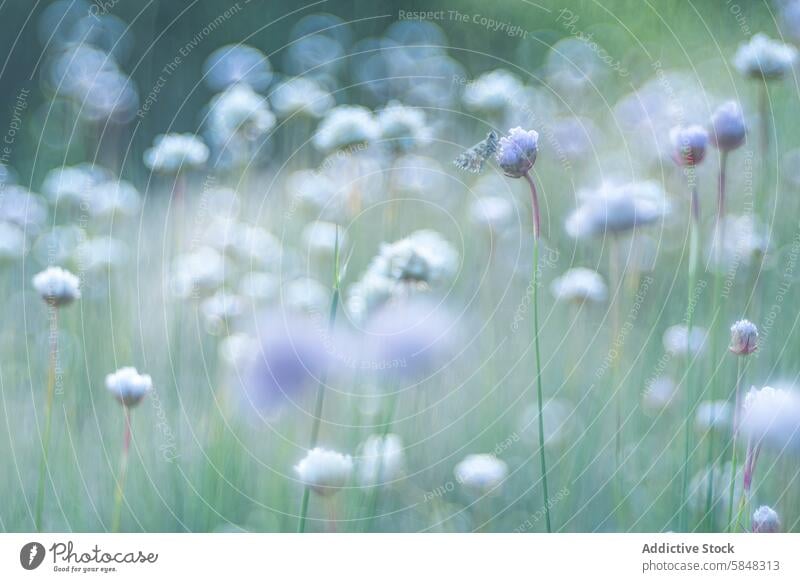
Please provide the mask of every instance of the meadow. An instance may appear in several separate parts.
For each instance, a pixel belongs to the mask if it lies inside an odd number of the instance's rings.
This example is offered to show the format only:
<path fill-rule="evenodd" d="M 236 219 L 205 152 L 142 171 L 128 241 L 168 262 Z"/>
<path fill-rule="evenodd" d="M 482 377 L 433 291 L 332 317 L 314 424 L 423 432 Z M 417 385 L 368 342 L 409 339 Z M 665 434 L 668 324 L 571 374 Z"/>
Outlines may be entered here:
<path fill-rule="evenodd" d="M 800 135 L 796 44 L 800 42 L 800 1 L 504 1 L 496 5 L 466 0 L 432 6 L 424 2 L 192 2 L 172 4 L 61 0 L 1 8 L 6 58 L 0 73 L 0 279 L 3 301 L 0 335 L 0 531 L 239 532 L 794 532 L 800 530 L 800 300 Z"/>

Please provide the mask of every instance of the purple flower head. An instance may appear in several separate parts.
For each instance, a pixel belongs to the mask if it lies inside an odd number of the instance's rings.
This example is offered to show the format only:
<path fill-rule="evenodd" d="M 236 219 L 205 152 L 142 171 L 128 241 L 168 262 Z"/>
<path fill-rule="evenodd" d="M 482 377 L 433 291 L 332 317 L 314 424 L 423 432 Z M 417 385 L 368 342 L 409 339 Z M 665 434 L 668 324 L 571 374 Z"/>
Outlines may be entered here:
<path fill-rule="evenodd" d="M 729 348 L 732 353 L 739 355 L 748 355 L 756 351 L 758 340 L 758 331 L 756 326 L 751 322 L 747 320 L 739 320 L 731 328 L 731 343 Z"/>
<path fill-rule="evenodd" d="M 519 127 L 509 129 L 508 136 L 501 138 L 496 156 L 497 162 L 507 176 L 513 178 L 520 178 L 532 168 L 537 156 L 539 134 L 534 130 L 527 131 Z"/>
<path fill-rule="evenodd" d="M 369 348 L 365 351 L 371 359 L 366 367 L 393 375 L 410 376 L 419 376 L 433 372 L 439 365 L 444 364 L 454 340 L 455 322 L 442 307 L 428 302 L 411 301 L 387 305 L 374 315 L 365 329 L 365 343 Z"/>
<path fill-rule="evenodd" d="M 290 401 L 295 401 L 307 388 L 315 386 L 331 362 L 331 345 L 325 327 L 314 326 L 311 322 L 298 316 L 275 312 L 264 318 L 258 331 L 258 348 L 248 371 L 246 385 L 246 397 L 250 405 L 260 409 L 273 408 Z"/>
<path fill-rule="evenodd" d="M 673 158 L 676 163 L 681 166 L 694 166 L 700 163 L 704 159 L 709 139 L 708 131 L 699 125 L 692 125 L 685 127 L 676 127 L 671 130 L 670 135 L 673 148 Z"/>
<path fill-rule="evenodd" d="M 746 134 L 746 127 L 743 114 L 741 108 L 737 102 L 733 101 L 728 101 L 719 106 L 712 115 L 710 122 L 709 136 L 712 144 L 722 151 L 731 151 L 736 149 L 741 146 L 744 142 Z"/>

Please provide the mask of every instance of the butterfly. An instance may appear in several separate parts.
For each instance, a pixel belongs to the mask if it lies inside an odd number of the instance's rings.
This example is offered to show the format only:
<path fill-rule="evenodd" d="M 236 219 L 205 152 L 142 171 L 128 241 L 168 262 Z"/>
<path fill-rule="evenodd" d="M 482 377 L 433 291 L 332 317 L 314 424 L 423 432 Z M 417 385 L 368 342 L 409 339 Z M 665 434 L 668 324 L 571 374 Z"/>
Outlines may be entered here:
<path fill-rule="evenodd" d="M 485 161 L 497 151 L 499 140 L 497 135 L 494 131 L 490 131 L 485 139 L 479 142 L 466 150 L 454 160 L 454 164 L 459 168 L 476 174 L 481 172 Z"/>

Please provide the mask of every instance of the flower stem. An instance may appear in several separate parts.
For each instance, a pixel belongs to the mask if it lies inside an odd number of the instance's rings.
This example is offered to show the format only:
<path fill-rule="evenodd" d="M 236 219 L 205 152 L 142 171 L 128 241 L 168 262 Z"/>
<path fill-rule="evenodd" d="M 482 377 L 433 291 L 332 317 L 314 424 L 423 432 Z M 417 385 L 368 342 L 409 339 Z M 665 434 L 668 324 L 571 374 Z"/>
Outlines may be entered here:
<path fill-rule="evenodd" d="M 735 485 L 737 466 L 737 449 L 738 429 L 740 409 L 740 395 L 742 375 L 742 357 L 737 357 L 737 372 L 735 392 L 735 402 L 732 437 L 731 471 L 729 487 L 728 510 L 726 526 L 726 532 L 730 534 L 732 525 Z"/>
<path fill-rule="evenodd" d="M 327 372 L 322 372 L 317 387 L 315 406 L 309 445 L 309 449 L 313 449 L 317 445 L 324 406 L 325 388 L 327 380 Z M 340 293 L 339 246 L 339 234 L 337 225 L 336 233 L 333 276 L 333 291 L 330 305 L 328 323 L 328 335 L 332 333 L 335 323 Z M 310 488 L 305 486 L 302 495 L 297 533 L 305 532 L 310 495 Z"/>
<path fill-rule="evenodd" d="M 688 530 L 688 492 L 690 461 L 692 419 L 695 407 L 695 395 L 692 390 L 691 374 L 694 360 L 691 347 L 691 342 L 695 307 L 693 297 L 696 284 L 699 246 L 699 203 L 696 185 L 692 184 L 691 189 L 690 244 L 689 253 L 687 307 L 686 318 L 687 338 L 686 353 L 684 430 L 684 458 L 682 472 L 681 504 L 680 509 L 680 528 L 682 532 Z"/>
<path fill-rule="evenodd" d="M 48 373 L 46 395 L 44 429 L 42 440 L 42 455 L 40 464 L 35 511 L 35 525 L 37 532 L 41 532 L 45 487 L 45 476 L 48 470 L 48 458 L 52 419 L 52 412 L 55 390 L 55 382 L 58 348 L 58 308 L 54 305 L 50 305 L 51 315 L 50 345 L 48 365 Z"/>
<path fill-rule="evenodd" d="M 540 215 L 538 197 L 535 185 L 529 174 L 525 172 L 524 176 L 530 187 L 532 200 L 532 220 L 534 240 L 532 284 L 533 320 L 533 334 L 536 365 L 536 380 L 537 394 L 540 465 L 543 485 L 543 497 L 547 532 L 552 533 L 545 450 L 543 407 L 543 399 L 539 331 L 538 296 Z"/>
<path fill-rule="evenodd" d="M 122 502 L 124 497 L 124 490 L 127 473 L 131 436 L 130 410 L 127 406 L 123 406 L 125 422 L 123 445 L 120 461 L 120 467 L 117 480 L 112 517 L 111 530 L 114 533 L 118 532 L 120 527 Z"/>

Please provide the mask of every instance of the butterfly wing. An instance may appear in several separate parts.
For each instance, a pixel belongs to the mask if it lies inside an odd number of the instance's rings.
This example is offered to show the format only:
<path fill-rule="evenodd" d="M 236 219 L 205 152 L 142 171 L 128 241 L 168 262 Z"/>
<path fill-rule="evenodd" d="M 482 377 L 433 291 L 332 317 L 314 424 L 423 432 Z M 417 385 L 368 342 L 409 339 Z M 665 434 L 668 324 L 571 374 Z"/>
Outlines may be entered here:
<path fill-rule="evenodd" d="M 466 150 L 454 160 L 454 164 L 461 169 L 476 174 L 482 171 L 485 161 L 497 151 L 498 139 L 495 132 L 491 131 L 485 139 Z"/>

